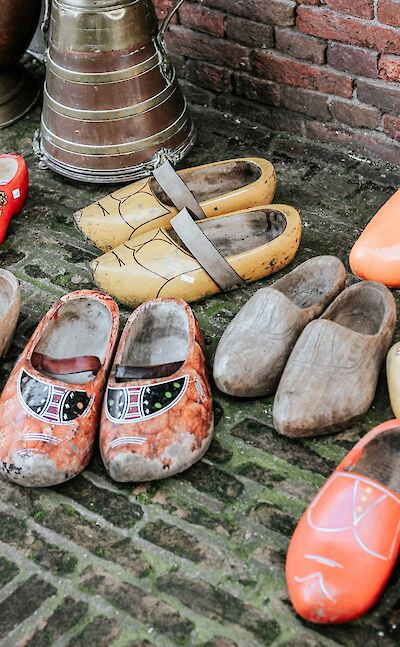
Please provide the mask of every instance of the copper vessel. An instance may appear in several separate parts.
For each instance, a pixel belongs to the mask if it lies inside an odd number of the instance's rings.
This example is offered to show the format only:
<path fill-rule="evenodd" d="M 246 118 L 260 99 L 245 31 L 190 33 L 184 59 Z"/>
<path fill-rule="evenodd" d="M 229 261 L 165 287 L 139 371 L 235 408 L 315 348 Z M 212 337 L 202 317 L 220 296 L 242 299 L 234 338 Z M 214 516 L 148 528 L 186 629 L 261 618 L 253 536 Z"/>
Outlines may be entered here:
<path fill-rule="evenodd" d="M 39 93 L 38 83 L 34 77 L 18 62 L 28 46 L 39 20 L 41 5 L 41 0 L 2 0 L 0 16 L 0 128 L 8 126 L 16 121 L 25 114 L 35 103 Z"/>
<path fill-rule="evenodd" d="M 168 159 L 173 163 L 178 162 L 192 145 L 194 138 L 194 128 L 172 66 L 166 53 L 163 36 L 171 18 L 184 0 L 179 0 L 159 31 L 156 16 L 151 0 L 53 0 L 50 18 L 49 45 L 40 143 L 42 158 L 50 168 L 70 178 L 91 182 L 110 183 L 129 181 L 145 176 L 162 161 Z"/>

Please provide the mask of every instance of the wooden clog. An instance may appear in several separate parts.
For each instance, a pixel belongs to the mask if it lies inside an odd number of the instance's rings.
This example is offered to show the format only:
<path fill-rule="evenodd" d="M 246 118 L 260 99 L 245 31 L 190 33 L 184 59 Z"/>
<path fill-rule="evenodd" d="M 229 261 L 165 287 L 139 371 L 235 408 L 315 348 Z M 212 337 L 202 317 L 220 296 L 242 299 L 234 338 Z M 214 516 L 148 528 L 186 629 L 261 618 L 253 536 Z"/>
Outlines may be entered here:
<path fill-rule="evenodd" d="M 291 272 L 270 286 L 257 291 L 244 306 L 228 326 L 219 342 L 214 361 L 214 379 L 218 388 L 229 395 L 241 397 L 255 397 L 267 395 L 275 391 L 288 358 L 301 332 L 309 322 L 319 316 L 331 301 L 345 288 L 346 271 L 340 260 L 332 256 L 320 256 L 306 261 Z"/>
<path fill-rule="evenodd" d="M 391 407 L 396 418 L 400 418 L 400 343 L 398 342 L 392 346 L 388 353 L 386 363 L 386 369 L 388 388 Z"/>
<path fill-rule="evenodd" d="M 353 247 L 350 256 L 350 265 L 353 273 L 361 278 L 380 282 L 390 287 L 400 288 L 400 227 L 399 223 L 400 203 L 400 190 L 398 190 L 385 204 L 371 220 Z"/>
<path fill-rule="evenodd" d="M 309 436 L 323 434 L 338 430 L 350 424 L 366 412 L 373 401 L 380 369 L 393 337 L 396 320 L 396 306 L 393 296 L 384 285 L 373 282 L 362 282 L 347 288 L 336 298 L 319 320 L 309 323 L 298 340 L 284 370 L 277 392 L 273 408 L 274 425 L 278 432 L 287 436 Z"/>
<path fill-rule="evenodd" d="M 21 156 L 12 154 L 2 154 L 0 157 L 0 245 L 5 237 L 11 218 L 19 213 L 23 207 L 27 196 L 28 188 L 28 172 L 26 164 L 24 160 Z"/>
<path fill-rule="evenodd" d="M 103 198 L 75 214 L 75 222 L 85 237 L 90 240 L 102 251 L 109 251 L 129 240 L 135 235 L 140 235 L 157 228 L 168 226 L 170 221 L 182 208 L 187 207 L 204 217 L 221 215 L 234 211 L 272 203 L 276 188 L 276 176 L 274 168 L 269 161 L 259 158 L 234 159 L 182 170 L 176 173 L 168 162 L 152 176 L 129 185 Z"/>
<path fill-rule="evenodd" d="M 100 429 L 100 448 L 105 466 L 113 479 L 120 482 L 162 479 L 183 471 L 203 456 L 211 442 L 213 430 L 213 414 L 211 394 L 206 374 L 206 364 L 201 330 L 189 306 L 181 300 L 159 299 L 144 304 L 133 313 L 127 323 L 117 350 L 114 366 L 107 387 Z"/>
<path fill-rule="evenodd" d="M 400 420 L 392 420 L 378 426 L 360 440 L 335 470 L 306 511 L 298 524 L 288 549 L 286 565 L 286 579 L 291 600 L 297 613 L 307 620 L 316 623 L 344 623 L 355 619 L 366 613 L 375 603 L 381 594 L 390 576 L 399 554 L 400 532 Z"/>
<path fill-rule="evenodd" d="M 20 302 L 21 300 L 19 283 L 14 274 L 4 269 L 0 269 L 0 356 L 4 357 L 11 343 L 19 317 L 20 311 Z"/>
<path fill-rule="evenodd" d="M 194 222 L 185 209 L 172 219 L 169 227 L 155 229 L 133 239 L 92 262 L 94 280 L 99 287 L 129 306 L 133 307 L 155 297 L 179 297 L 189 302 L 199 300 L 218 293 L 236 288 L 274 273 L 289 264 L 296 254 L 301 239 L 301 223 L 299 214 L 294 208 L 286 205 L 269 205 L 256 209 L 249 209 L 224 216 L 212 217 Z"/>
<path fill-rule="evenodd" d="M 0 471 L 12 481 L 24 486 L 49 486 L 61 483 L 71 478 L 84 469 L 91 457 L 96 429 L 99 421 L 105 383 L 118 331 L 119 317 L 117 304 L 109 297 L 92 291 L 81 290 L 63 297 L 55 303 L 40 323 L 17 362 L 7 382 L 0 399 Z"/>

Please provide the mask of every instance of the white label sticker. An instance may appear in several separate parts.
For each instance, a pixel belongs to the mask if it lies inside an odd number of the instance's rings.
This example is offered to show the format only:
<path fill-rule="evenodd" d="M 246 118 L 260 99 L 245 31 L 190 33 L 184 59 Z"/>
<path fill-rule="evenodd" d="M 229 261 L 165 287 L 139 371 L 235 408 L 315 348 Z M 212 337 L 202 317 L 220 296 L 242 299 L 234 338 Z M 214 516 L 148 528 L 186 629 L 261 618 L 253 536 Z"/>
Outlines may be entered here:
<path fill-rule="evenodd" d="M 187 283 L 193 284 L 195 282 L 195 278 L 187 275 L 182 275 L 181 278 L 181 280 Z"/>
<path fill-rule="evenodd" d="M 21 195 L 20 190 L 21 189 L 17 188 L 13 190 L 12 194 L 14 199 L 16 199 L 20 198 Z"/>

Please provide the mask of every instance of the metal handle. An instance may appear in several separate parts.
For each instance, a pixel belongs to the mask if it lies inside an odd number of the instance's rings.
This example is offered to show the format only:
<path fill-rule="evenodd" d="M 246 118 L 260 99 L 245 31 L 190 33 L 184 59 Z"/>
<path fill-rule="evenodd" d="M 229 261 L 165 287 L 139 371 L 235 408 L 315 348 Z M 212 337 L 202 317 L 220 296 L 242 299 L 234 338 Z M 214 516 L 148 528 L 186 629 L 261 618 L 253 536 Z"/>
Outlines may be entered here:
<path fill-rule="evenodd" d="M 45 11 L 44 14 L 43 21 L 40 28 L 43 35 L 46 39 L 46 35 L 49 29 L 50 18 L 51 8 L 51 0 L 44 0 Z"/>
<path fill-rule="evenodd" d="M 162 23 L 159 32 L 159 37 L 162 39 L 165 33 L 168 28 L 171 21 L 173 17 L 179 9 L 185 0 L 179 0 Z"/>

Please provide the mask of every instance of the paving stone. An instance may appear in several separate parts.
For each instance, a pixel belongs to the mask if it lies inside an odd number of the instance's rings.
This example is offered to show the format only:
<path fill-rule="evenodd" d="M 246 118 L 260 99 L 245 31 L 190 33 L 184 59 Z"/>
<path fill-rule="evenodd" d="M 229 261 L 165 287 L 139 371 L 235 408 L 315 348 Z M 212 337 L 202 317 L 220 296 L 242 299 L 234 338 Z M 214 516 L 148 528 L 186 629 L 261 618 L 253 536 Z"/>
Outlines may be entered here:
<path fill-rule="evenodd" d="M 232 623 L 245 630 L 257 638 L 261 639 L 265 645 L 270 645 L 280 634 L 279 624 L 273 619 L 268 617 L 266 613 L 261 612 L 257 609 L 246 604 L 229 593 L 200 580 L 189 580 L 177 574 L 163 576 L 158 581 L 158 585 L 161 590 L 176 597 L 186 606 L 212 619 Z"/>
<path fill-rule="evenodd" d="M 206 557 L 206 552 L 200 542 L 186 532 L 179 528 L 171 525 L 159 520 L 159 521 L 147 524 L 140 532 L 140 536 L 150 542 L 196 563 L 203 561 Z"/>
<path fill-rule="evenodd" d="M 131 502 L 126 497 L 122 495 L 97 486 L 80 476 L 54 489 L 61 494 L 72 499 L 89 510 L 102 516 L 108 521 L 120 527 L 132 527 L 142 516 L 142 510 L 139 505 Z"/>
<path fill-rule="evenodd" d="M 0 636 L 4 636 L 20 623 L 30 616 L 33 612 L 37 610 L 43 602 L 56 593 L 56 589 L 50 584 L 42 579 L 37 575 L 33 575 L 16 589 L 4 600 L 0 604 Z"/>
<path fill-rule="evenodd" d="M 0 557 L 0 587 L 2 588 L 11 581 L 17 575 L 19 570 L 16 564 L 3 557 Z"/>
<path fill-rule="evenodd" d="M 68 647 L 107 647 L 120 635 L 120 628 L 115 620 L 112 620 L 104 616 L 98 616 L 88 624 L 80 634 L 72 638 L 68 643 Z"/>

